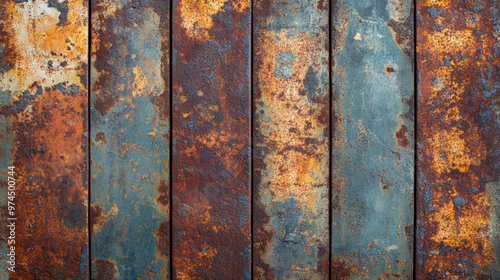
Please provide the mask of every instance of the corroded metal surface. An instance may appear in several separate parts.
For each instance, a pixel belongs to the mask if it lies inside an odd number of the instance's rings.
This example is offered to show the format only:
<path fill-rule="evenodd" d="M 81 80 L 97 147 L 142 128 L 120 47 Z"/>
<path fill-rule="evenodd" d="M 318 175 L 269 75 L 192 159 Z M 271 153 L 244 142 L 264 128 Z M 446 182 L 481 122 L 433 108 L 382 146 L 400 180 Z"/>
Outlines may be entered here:
<path fill-rule="evenodd" d="M 328 2 L 296 0 L 276 1 L 255 1 L 254 9 L 254 153 L 254 246 L 254 273 L 256 279 L 328 279 L 329 244 L 328 239 L 329 143 L 329 136 L 328 13 Z"/>
<path fill-rule="evenodd" d="M 417 279 L 499 279 L 500 242 L 499 217 L 500 181 L 498 146 L 500 138 L 499 122 L 500 106 L 498 99 L 500 86 L 500 3 L 496 0 L 464 1 L 438 0 L 418 0 L 417 37 L 419 93 L 418 102 L 418 145 L 417 256 Z"/>
<path fill-rule="evenodd" d="M 170 199 L 169 190 L 169 87 L 170 83 L 169 40 L 169 1 L 113 0 L 92 1 L 91 112 L 91 217 L 92 279 L 169 279 L 169 233 L 170 229 L 169 216 Z"/>
<path fill-rule="evenodd" d="M 175 0 L 173 8 L 172 41 L 173 60 L 172 85 L 173 103 L 172 204 L 172 255 L 174 279 L 250 279 L 251 244 L 250 231 L 250 64 L 250 0 L 221 0 L 209 1 Z"/>
<path fill-rule="evenodd" d="M 413 138 L 414 123 L 413 56 L 413 3 L 409 0 L 385 1 L 367 1 L 339 0 L 332 8 L 332 54 L 333 96 L 332 183 L 332 248 L 331 279 L 412 279 L 413 194 L 414 143 Z"/>
<path fill-rule="evenodd" d="M 5 0 L 0 5 L 0 121 L 2 133 L 0 137 L 1 171 L 4 176 L 8 165 L 15 165 L 16 191 L 16 242 L 15 246 L 16 262 L 15 271 L 8 275 L 3 262 L 0 274 L 2 279 L 88 279 L 87 188 L 88 169 L 87 156 L 87 65 L 87 2 L 80 0 L 62 2 L 49 0 L 19 1 Z M 7 197 L 6 181 L 2 180 L 1 190 L 2 204 L 5 205 Z M 0 214 L 2 222 L 6 221 L 7 210 L 4 205 Z M 6 223 L 1 225 L 2 241 L 6 240 Z M 6 243 L 2 242 L 2 261 L 6 259 L 4 252 Z"/>

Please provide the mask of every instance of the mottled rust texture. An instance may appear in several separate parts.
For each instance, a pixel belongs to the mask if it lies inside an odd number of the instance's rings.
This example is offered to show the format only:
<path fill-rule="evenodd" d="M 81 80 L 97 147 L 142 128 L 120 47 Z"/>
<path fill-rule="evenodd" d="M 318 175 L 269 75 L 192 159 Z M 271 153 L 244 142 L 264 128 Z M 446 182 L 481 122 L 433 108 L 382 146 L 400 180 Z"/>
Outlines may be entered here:
<path fill-rule="evenodd" d="M 9 165 L 16 165 L 16 200 L 16 262 L 15 273 L 0 272 L 1 279 L 88 279 L 87 188 L 88 169 L 87 154 L 87 91 L 86 87 L 87 33 L 87 2 L 80 0 L 61 2 L 48 0 L 20 1 L 4 0 L 0 5 L 0 117 L 2 126 L 0 167 L 2 174 Z M 2 181 L 1 189 L 2 204 L 5 205 L 7 182 Z M 2 241 L 2 271 L 5 267 L 4 256 L 6 243 Z M 0 215 L 3 224 L 7 214 L 3 206 Z M 5 225 L 2 224 L 2 240 L 5 241 Z"/>
<path fill-rule="evenodd" d="M 414 123 L 413 4 L 411 0 L 337 0 L 332 8 L 332 86 L 333 90 L 332 115 L 332 248 L 331 279 L 411 279 L 413 269 L 413 217 Z"/>
<path fill-rule="evenodd" d="M 142 0 L 97 0 L 92 2 L 91 110 L 91 203 L 92 279 L 169 279 L 170 237 L 169 209 L 170 205 L 169 182 L 169 107 L 170 67 L 169 56 L 170 1 Z"/>
<path fill-rule="evenodd" d="M 417 279 L 498 279 L 500 272 L 499 264 L 500 260 L 499 200 L 500 182 L 499 173 L 500 108 L 499 97 L 500 91 L 500 2 L 493 0 L 468 1 L 464 0 L 418 0 L 417 52 L 419 89 L 418 104 L 418 168 L 417 265 L 416 269 Z"/>
<path fill-rule="evenodd" d="M 328 17 L 328 2 L 322 1 L 295 0 L 275 1 L 266 0 L 254 2 L 254 153 L 254 229 L 254 275 L 256 279 L 328 279 L 329 244 L 328 239 L 328 194 L 329 132 Z"/>
<path fill-rule="evenodd" d="M 215 0 L 211 1 L 175 0 L 173 4 L 172 44 L 173 58 L 172 82 L 173 106 L 172 201 L 173 205 L 172 216 L 173 233 L 172 255 L 174 279 L 250 279 L 251 244 L 250 223 L 250 64 L 250 0 Z"/>

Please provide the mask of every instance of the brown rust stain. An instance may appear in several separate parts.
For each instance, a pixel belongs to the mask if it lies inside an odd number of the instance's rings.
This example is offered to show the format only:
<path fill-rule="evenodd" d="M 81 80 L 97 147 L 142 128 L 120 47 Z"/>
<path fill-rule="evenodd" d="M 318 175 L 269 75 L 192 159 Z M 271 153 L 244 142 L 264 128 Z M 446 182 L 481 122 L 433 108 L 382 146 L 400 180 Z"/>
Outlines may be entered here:
<path fill-rule="evenodd" d="M 16 272 L 10 275 L 10 279 L 86 279 L 88 271 L 87 232 L 87 139 L 85 134 L 88 130 L 87 123 L 86 61 L 87 55 L 87 1 L 78 0 L 64 3 L 68 10 L 59 10 L 47 1 L 36 0 L 27 2 L 5 1 L 0 5 L 1 32 L 3 48 L 2 65 L 9 65 L 1 69 L 0 90 L 9 93 L 12 101 L 0 108 L 0 113 L 11 119 L 14 138 L 12 153 L 12 162 L 16 167 L 17 183 L 16 212 L 18 219 L 16 227 Z"/>
<path fill-rule="evenodd" d="M 117 271 L 115 263 L 111 261 L 107 260 L 100 259 L 96 259 L 92 261 L 93 267 L 92 279 L 95 280 L 110 280 L 117 279 L 118 277 L 118 271 Z"/>
<path fill-rule="evenodd" d="M 407 148 L 408 147 L 410 143 L 407 135 L 408 131 L 408 129 L 406 125 L 400 125 L 399 129 L 396 131 L 395 136 L 397 140 L 398 145 L 403 148 Z"/>
<path fill-rule="evenodd" d="M 201 1 L 175 0 L 174 5 L 172 42 L 174 58 L 172 86 L 173 96 L 172 129 L 173 133 L 172 200 L 173 233 L 172 256 L 173 265 L 172 278 L 177 279 L 248 279 L 250 275 L 250 233 L 250 78 L 249 74 L 250 62 L 250 0 Z"/>
<path fill-rule="evenodd" d="M 418 7 L 420 16 L 417 43 L 420 86 L 418 139 L 421 146 L 418 154 L 419 164 L 418 218 L 420 226 L 417 233 L 419 247 L 417 263 L 421 263 L 416 269 L 417 277 L 427 277 L 455 279 L 463 278 L 488 279 L 500 272 L 490 265 L 495 262 L 493 238 L 499 231 L 492 226 L 493 198 L 486 185 L 495 183 L 499 175 L 496 165 L 498 161 L 498 138 L 500 132 L 497 125 L 498 112 L 498 93 L 500 70 L 499 44 L 498 27 L 493 1 L 481 1 L 419 0 Z"/>

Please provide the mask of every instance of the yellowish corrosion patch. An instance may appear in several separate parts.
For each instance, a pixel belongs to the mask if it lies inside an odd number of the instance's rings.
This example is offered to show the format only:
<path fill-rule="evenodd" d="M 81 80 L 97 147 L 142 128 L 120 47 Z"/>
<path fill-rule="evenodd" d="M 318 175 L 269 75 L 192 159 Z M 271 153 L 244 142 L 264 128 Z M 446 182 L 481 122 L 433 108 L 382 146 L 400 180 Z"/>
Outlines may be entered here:
<path fill-rule="evenodd" d="M 0 88 L 15 88 L 21 91 L 27 90 L 36 82 L 38 86 L 49 87 L 64 82 L 77 85 L 82 88 L 86 87 L 80 81 L 81 65 L 87 58 L 87 25 L 85 21 L 87 14 L 86 7 L 83 0 L 68 1 L 68 20 L 66 25 L 58 25 L 60 12 L 55 8 L 49 7 L 47 1 L 36 0 L 18 4 L 10 0 L 4 4 L 9 15 L 9 20 L 4 22 L 4 30 L 13 35 L 8 41 L 16 51 L 16 63 L 11 70 L 4 74 L 0 82 Z M 19 95 L 14 95 L 13 99 L 18 99 Z M 63 62 L 68 63 L 65 67 Z"/>
<path fill-rule="evenodd" d="M 456 248 L 461 248 L 479 253 L 472 256 L 469 260 L 479 266 L 483 266 L 490 263 L 492 259 L 485 256 L 492 256 L 492 241 L 490 233 L 490 213 L 485 207 L 485 205 L 491 205 L 491 197 L 486 193 L 479 193 L 474 197 L 475 201 L 469 201 L 458 210 L 453 202 L 452 198 L 456 197 L 456 193 L 451 195 L 447 194 L 442 194 L 443 191 L 439 191 L 434 201 L 439 201 L 442 196 L 446 196 L 449 201 L 444 204 L 435 202 L 434 207 L 440 210 L 432 212 L 429 217 L 429 221 L 434 222 L 438 225 L 437 233 L 431 237 L 434 242 Z M 440 254 L 439 249 L 436 248 L 430 258 L 434 259 L 435 263 L 443 265 L 445 267 L 454 267 L 456 264 L 444 254 Z M 427 266 L 426 270 L 429 272 L 433 270 L 434 266 Z M 475 178 L 477 183 L 476 188 L 479 184 L 479 178 Z M 457 211 L 463 212 L 459 217 Z"/>
<path fill-rule="evenodd" d="M 442 130 L 437 132 L 433 137 L 431 145 L 430 145 L 433 158 L 433 162 L 434 169 L 437 173 L 442 174 L 446 172 L 449 172 L 454 169 L 463 172 L 467 172 L 471 165 L 480 165 L 482 160 L 486 155 L 486 148 L 480 139 L 478 135 L 468 135 L 468 141 L 474 141 L 476 146 L 475 150 L 470 150 L 467 146 L 463 131 L 455 127 L 448 130 Z"/>
<path fill-rule="evenodd" d="M 317 57 L 322 51 L 323 44 L 320 36 L 312 36 L 306 33 L 299 33 L 291 38 L 285 29 L 279 32 L 269 31 L 263 32 L 261 39 L 261 49 L 266 48 L 260 55 L 263 63 L 257 74 L 260 80 L 259 85 L 262 96 L 258 102 L 273 110 L 266 109 L 260 119 L 269 121 L 262 121 L 259 129 L 268 142 L 272 142 L 276 146 L 264 157 L 264 165 L 266 169 L 262 174 L 262 184 L 268 186 L 265 191 L 273 194 L 273 200 L 283 202 L 287 199 L 292 198 L 298 201 L 304 212 L 315 213 L 316 202 L 320 200 L 320 187 L 328 184 L 327 180 L 328 144 L 324 134 L 327 127 L 318 120 L 322 110 L 323 105 L 312 102 L 305 93 L 300 93 L 306 90 L 304 84 L 307 72 L 311 67 L 316 73 L 321 70 Z M 275 73 L 277 66 L 277 58 L 279 54 L 292 54 L 295 58 L 290 62 L 291 72 L 289 78 L 283 78 Z"/>
<path fill-rule="evenodd" d="M 455 53 L 461 53 L 472 54 L 475 50 L 473 42 L 474 42 L 474 38 L 471 30 L 450 30 L 446 28 L 439 32 L 429 32 L 424 34 L 427 38 L 429 40 L 428 45 L 432 47 L 432 53 L 436 55 L 440 56 L 444 54 Z M 426 48 L 423 45 L 422 48 Z"/>
<path fill-rule="evenodd" d="M 450 1 L 453 1 L 451 0 L 427 0 L 425 5 L 428 6 L 432 6 L 449 7 L 450 5 Z"/>
<path fill-rule="evenodd" d="M 233 8 L 239 12 L 242 12 L 249 8 L 250 2 L 247 0 L 237 0 L 233 1 L 225 0 L 214 0 L 210 1 L 200 0 L 181 0 L 178 8 L 180 12 L 181 22 L 181 26 L 185 29 L 187 34 L 192 38 L 199 40 L 203 40 L 209 38 L 209 31 L 213 26 L 213 16 L 222 11 L 224 6 L 228 1 Z"/>
<path fill-rule="evenodd" d="M 261 186 L 259 196 L 271 209 L 275 203 L 285 203 L 290 198 L 298 204 L 297 213 L 286 213 L 290 215 L 302 213 L 299 223 L 308 225 L 309 230 L 300 232 L 300 234 L 309 237 L 308 247 L 318 247 L 318 243 L 326 242 L 326 238 L 322 233 L 324 229 L 320 222 L 323 218 L 321 213 L 327 213 L 327 204 L 322 204 L 325 200 L 325 191 L 328 184 L 328 140 L 325 135 L 327 128 L 327 119 L 322 121 L 326 104 L 313 102 L 310 97 L 314 93 L 307 89 L 305 85 L 307 74 L 317 75 L 324 70 L 322 62 L 327 55 L 324 50 L 325 38 L 318 34 L 303 32 L 295 33 L 290 30 L 273 31 L 263 29 L 260 34 L 257 54 L 261 63 L 257 71 L 259 91 L 262 93 L 257 102 L 256 112 L 263 111 L 259 116 L 259 132 L 265 141 L 261 145 L 267 146 L 262 165 L 266 169 L 260 170 Z M 317 273 L 318 267 L 307 262 L 297 261 L 289 269 L 297 272 L 308 271 L 307 275 L 313 279 L 322 277 Z M 269 242 L 265 247 L 262 260 L 273 266 L 276 256 L 273 252 L 273 243 Z M 276 232 L 276 238 L 284 239 L 286 232 Z M 266 230 L 277 230 L 272 225 L 266 225 Z"/>

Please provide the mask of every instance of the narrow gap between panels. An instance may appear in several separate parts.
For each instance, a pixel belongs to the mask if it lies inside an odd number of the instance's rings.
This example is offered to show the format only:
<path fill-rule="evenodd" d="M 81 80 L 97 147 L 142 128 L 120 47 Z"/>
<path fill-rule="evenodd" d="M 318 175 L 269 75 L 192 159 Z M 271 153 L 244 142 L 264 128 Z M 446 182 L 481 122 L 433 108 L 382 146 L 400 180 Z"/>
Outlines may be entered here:
<path fill-rule="evenodd" d="M 413 229 L 413 279 L 416 280 L 417 256 L 417 201 L 417 174 L 418 171 L 417 166 L 418 155 L 417 146 L 417 131 L 418 133 L 417 124 L 418 96 L 418 81 L 417 74 L 418 76 L 417 57 L 417 24 L 418 26 L 417 17 L 417 0 L 413 0 L 413 19 L 414 23 L 413 42 L 413 60 L 414 90 L 414 96 L 413 94 L 414 102 L 414 157 L 414 165 L 413 163 L 414 170 L 413 199 L 414 214 Z"/>
<path fill-rule="evenodd" d="M 173 9 L 174 1 L 171 1 L 169 7 L 169 153 L 169 197 L 169 244 L 169 279 L 174 279 L 173 274 L 173 209 L 173 169 L 172 165 L 173 161 L 173 127 L 172 129 L 173 121 L 173 65 L 173 35 L 172 37 L 173 29 Z"/>
<path fill-rule="evenodd" d="M 329 180 L 328 197 L 328 234 L 329 232 L 328 245 L 329 256 L 328 273 L 329 279 L 331 279 L 331 267 L 333 254 L 332 249 L 332 194 L 333 180 L 332 176 L 333 166 L 332 150 L 333 138 L 333 98 L 333 88 L 332 84 L 333 80 L 332 59 L 332 13 L 333 9 L 331 1 L 329 4 L 328 23 L 328 52 L 328 78 L 329 100 L 329 145 L 328 149 L 329 155 L 328 154 L 329 162 L 329 171 L 328 176 Z"/>
<path fill-rule="evenodd" d="M 87 137 L 87 182 L 87 222 L 88 230 L 87 228 L 88 240 L 88 279 L 91 279 L 92 275 L 92 234 L 91 211 L 91 144 L 91 78 L 91 61 L 92 53 L 91 55 L 92 33 L 92 21 L 91 10 L 92 1 L 90 0 L 88 2 L 88 10 L 87 14 L 88 22 L 88 26 L 87 34 L 88 32 L 87 43 L 87 85 Z"/>
<path fill-rule="evenodd" d="M 254 209 L 253 205 L 254 201 L 254 182 L 253 178 L 254 174 L 254 93 L 253 95 L 254 85 L 253 75 L 254 48 L 253 44 L 254 40 L 253 36 L 254 34 L 253 23 L 254 25 L 254 1 L 250 1 L 251 16 L 250 25 L 250 102 L 250 143 L 250 174 L 250 226 L 251 244 L 250 253 L 251 255 L 250 260 L 251 270 L 250 268 L 251 279 L 254 279 L 254 251 L 253 253 L 254 245 Z"/>

